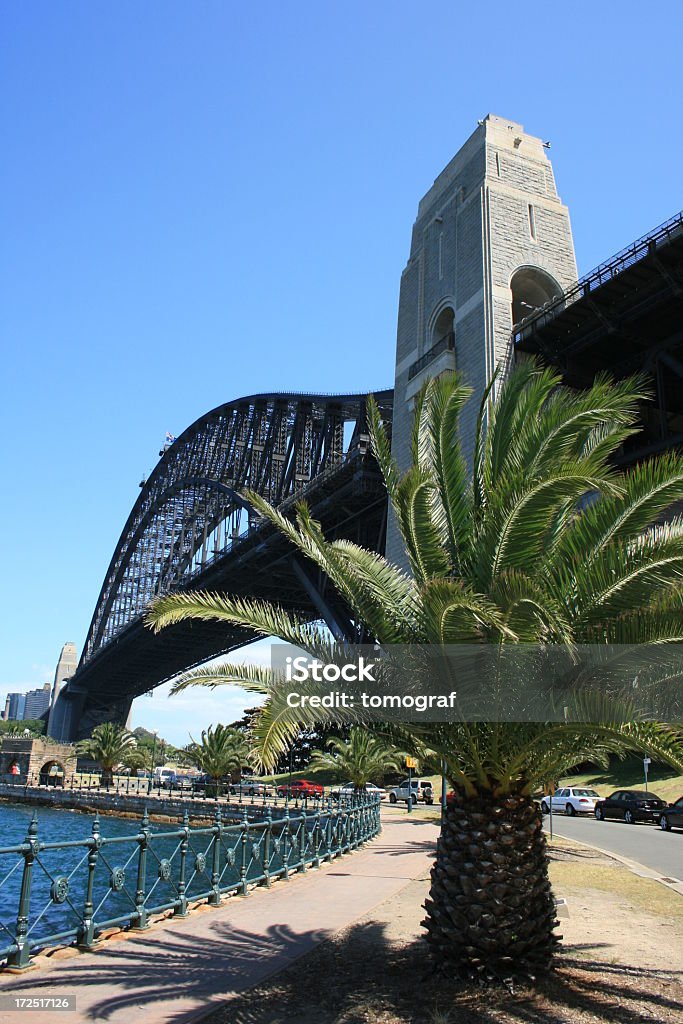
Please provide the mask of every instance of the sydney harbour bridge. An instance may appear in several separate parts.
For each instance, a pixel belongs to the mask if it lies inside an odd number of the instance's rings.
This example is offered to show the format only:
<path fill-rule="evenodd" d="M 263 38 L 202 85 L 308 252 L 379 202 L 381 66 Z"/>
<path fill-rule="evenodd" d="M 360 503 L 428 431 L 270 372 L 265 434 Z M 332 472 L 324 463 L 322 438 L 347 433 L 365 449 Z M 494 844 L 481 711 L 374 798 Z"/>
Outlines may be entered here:
<path fill-rule="evenodd" d="M 53 736 L 73 739 L 87 734 L 102 720 L 125 721 L 132 700 L 185 669 L 254 640 L 254 634 L 219 623 L 182 623 L 155 635 L 143 625 L 143 611 L 154 596 L 176 590 L 203 589 L 269 599 L 312 619 L 323 619 L 337 635 L 353 636 L 354 625 L 334 592 L 269 524 L 258 520 L 240 494 L 243 488 L 253 489 L 286 512 L 300 497 L 307 500 L 329 536 L 348 538 L 381 552 L 385 549 L 387 496 L 370 448 L 365 415 L 367 395 L 262 394 L 227 403 L 194 422 L 163 454 L 140 494 L 123 529 L 100 592 L 78 669 L 60 694 L 51 725 Z M 681 213 L 580 280 L 575 287 L 516 326 L 511 339 L 512 351 L 535 353 L 560 369 L 567 382 L 578 387 L 589 385 L 596 373 L 606 370 L 619 377 L 641 370 L 649 374 L 656 397 L 642 409 L 643 428 L 622 455 L 623 464 L 683 443 L 683 217 Z M 385 422 L 392 424 L 393 390 L 374 393 Z"/>

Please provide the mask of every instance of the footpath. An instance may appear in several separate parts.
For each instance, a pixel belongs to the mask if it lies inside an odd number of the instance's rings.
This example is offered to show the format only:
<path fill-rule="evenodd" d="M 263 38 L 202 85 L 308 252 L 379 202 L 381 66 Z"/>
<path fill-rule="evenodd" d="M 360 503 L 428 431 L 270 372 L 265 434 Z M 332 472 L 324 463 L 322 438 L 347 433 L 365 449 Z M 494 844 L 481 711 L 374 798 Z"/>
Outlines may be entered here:
<path fill-rule="evenodd" d="M 200 907 L 184 920 L 168 919 L 142 933 L 128 932 L 107 940 L 100 949 L 82 954 L 69 950 L 65 957 L 41 960 L 40 966 L 20 975 L 0 975 L 0 1020 L 8 1024 L 88 1024 L 99 1021 L 114 1024 L 187 1024 L 290 965 L 322 941 L 366 915 L 415 880 L 428 878 L 438 832 L 436 823 L 391 813 L 383 815 L 382 835 L 358 851 L 265 888 L 253 889 L 247 897 L 230 896 L 219 908 Z M 54 998 L 68 996 L 75 1006 L 74 1010 L 12 1010 L 13 998 Z"/>

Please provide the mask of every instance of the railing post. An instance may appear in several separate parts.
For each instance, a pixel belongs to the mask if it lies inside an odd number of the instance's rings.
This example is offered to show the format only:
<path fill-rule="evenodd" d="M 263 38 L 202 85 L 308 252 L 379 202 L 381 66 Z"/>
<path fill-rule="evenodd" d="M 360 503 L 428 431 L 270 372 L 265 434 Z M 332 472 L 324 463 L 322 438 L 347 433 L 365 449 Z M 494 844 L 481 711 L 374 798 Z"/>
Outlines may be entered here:
<path fill-rule="evenodd" d="M 78 938 L 78 947 L 85 949 L 90 949 L 95 945 L 94 934 L 95 926 L 93 918 L 94 910 L 93 890 L 95 873 L 101 842 L 99 816 L 95 816 L 92 828 L 92 833 L 87 860 L 88 871 L 82 923 Z"/>
<path fill-rule="evenodd" d="M 269 808 L 266 818 L 266 828 L 264 838 L 264 855 L 263 853 L 264 864 L 265 884 L 267 888 L 271 888 L 270 862 L 272 843 L 272 813 Z"/>
<path fill-rule="evenodd" d="M 290 818 L 288 805 L 286 805 L 284 817 L 284 825 L 281 834 L 281 838 L 283 854 L 283 876 L 285 880 L 289 880 L 290 829 Z"/>
<path fill-rule="evenodd" d="M 211 879 L 212 891 L 208 901 L 209 905 L 214 906 L 219 906 L 221 901 L 220 884 L 220 853 L 221 841 L 223 829 L 220 806 L 216 805 L 215 816 L 213 829 L 214 833 L 212 856 L 212 874 Z"/>
<path fill-rule="evenodd" d="M 179 882 L 178 880 L 178 904 L 174 909 L 174 916 L 181 917 L 185 917 L 188 915 L 186 889 L 186 866 L 187 854 L 189 843 L 189 815 L 185 809 L 182 821 L 183 836 L 181 840 L 180 849 Z"/>
<path fill-rule="evenodd" d="M 325 842 L 326 848 L 325 857 L 328 862 L 331 862 L 333 858 L 332 849 L 332 814 L 331 803 L 328 799 L 327 815 L 325 829 Z"/>
<path fill-rule="evenodd" d="M 17 949 L 8 956 L 7 966 L 16 970 L 24 970 L 30 966 L 30 943 L 27 937 L 29 921 L 31 889 L 33 866 L 38 850 L 38 842 L 37 838 L 38 826 L 36 814 L 34 811 L 25 842 L 26 846 L 24 853 L 24 865 L 20 892 L 18 914 L 16 923 L 15 942 Z"/>
<path fill-rule="evenodd" d="M 244 897 L 248 896 L 247 879 L 247 849 L 249 834 L 249 825 L 247 808 L 245 807 L 242 812 L 243 818 L 241 824 L 241 848 L 240 871 L 240 895 Z"/>
<path fill-rule="evenodd" d="M 149 818 L 147 809 L 145 809 L 141 823 L 141 830 L 138 836 L 139 850 L 135 900 L 136 916 L 136 923 L 133 927 L 137 930 L 144 930 L 148 928 L 147 911 L 145 906 L 146 872 L 146 864 L 149 835 Z"/>
<path fill-rule="evenodd" d="M 351 819 L 351 849 L 355 849 L 359 844 L 359 823 L 357 801 L 356 805 L 352 807 L 350 811 Z"/>
<path fill-rule="evenodd" d="M 305 811 L 302 811 L 300 818 L 299 853 L 300 864 L 299 871 L 304 874 L 307 870 L 305 856 L 306 852 L 307 826 Z"/>
<path fill-rule="evenodd" d="M 321 864 L 320 851 L 321 836 L 320 833 L 320 811 L 319 807 L 315 812 L 313 832 L 314 840 L 314 866 L 319 869 Z"/>

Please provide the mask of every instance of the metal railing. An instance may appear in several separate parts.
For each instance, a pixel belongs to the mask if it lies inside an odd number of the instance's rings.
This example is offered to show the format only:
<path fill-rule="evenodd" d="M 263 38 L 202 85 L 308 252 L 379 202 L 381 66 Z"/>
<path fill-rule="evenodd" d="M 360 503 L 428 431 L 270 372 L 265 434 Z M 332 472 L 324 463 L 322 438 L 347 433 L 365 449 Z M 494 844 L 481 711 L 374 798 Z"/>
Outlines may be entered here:
<path fill-rule="evenodd" d="M 518 342 L 534 329 L 543 326 L 552 320 L 570 304 L 578 299 L 587 295 L 597 287 L 617 277 L 624 271 L 664 244 L 683 232 L 683 212 L 679 212 L 650 232 L 628 246 L 578 280 L 574 285 L 514 326 L 512 333 L 512 342 Z"/>
<path fill-rule="evenodd" d="M 103 782 L 101 776 L 95 773 L 81 772 L 69 777 L 46 778 L 37 773 L 24 777 L 7 773 L 0 776 L 0 794 L 11 797 L 14 792 L 18 798 L 27 795 L 73 794 L 77 796 L 102 795 L 113 797 L 136 797 L 154 799 L 182 800 L 194 804 L 202 801 L 237 803 L 251 806 L 262 805 L 300 807 L 315 807 L 325 800 L 325 787 L 319 786 L 319 792 L 308 795 L 297 793 L 296 781 L 291 791 L 288 783 L 264 783 L 254 787 L 252 783 L 199 781 L 187 776 L 181 779 L 157 778 L 115 775 L 109 783 Z M 55 805 L 59 805 L 62 800 L 55 800 Z"/>
<path fill-rule="evenodd" d="M 452 331 L 441 338 L 426 352 L 417 360 L 411 364 L 408 370 L 408 381 L 412 380 L 420 372 L 444 351 L 454 351 L 455 345 L 455 336 Z"/>
<path fill-rule="evenodd" d="M 221 807 L 216 806 L 211 825 L 192 827 L 186 810 L 178 827 L 153 832 L 146 810 L 136 834 L 105 837 L 99 817 L 93 820 L 91 835 L 83 839 L 58 842 L 42 842 L 35 814 L 22 844 L 0 849 L 0 936 L 0 957 L 11 968 L 29 967 L 32 954 L 45 946 L 75 942 L 83 949 L 94 948 L 103 929 L 119 926 L 145 930 L 151 916 L 169 911 L 176 917 L 187 917 L 191 904 L 201 900 L 218 907 L 226 894 L 237 893 L 246 897 L 252 885 L 271 885 L 272 880 L 314 867 L 357 848 L 380 832 L 379 800 L 371 797 L 318 806 L 313 812 L 292 813 L 288 805 L 278 818 L 269 810 L 263 820 L 250 820 L 246 806 L 237 824 L 224 824 Z"/>

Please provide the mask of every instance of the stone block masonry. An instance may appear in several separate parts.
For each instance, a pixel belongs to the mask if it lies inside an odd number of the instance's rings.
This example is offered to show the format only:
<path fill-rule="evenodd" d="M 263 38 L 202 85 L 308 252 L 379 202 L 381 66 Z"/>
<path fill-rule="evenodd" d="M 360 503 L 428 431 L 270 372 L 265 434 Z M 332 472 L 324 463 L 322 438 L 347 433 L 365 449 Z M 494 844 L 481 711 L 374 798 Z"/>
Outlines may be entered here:
<path fill-rule="evenodd" d="M 462 421 L 462 443 L 467 458 L 471 460 L 478 401 L 499 363 L 508 368 L 511 362 L 510 337 L 513 325 L 576 282 L 577 272 L 568 210 L 558 197 L 552 167 L 542 140 L 526 133 L 521 125 L 489 113 L 449 163 L 419 203 L 408 262 L 401 279 L 397 333 L 392 451 L 400 467 L 406 469 L 410 459 L 410 436 L 414 397 L 424 380 L 450 369 L 459 369 L 475 393 Z M 391 560 L 405 564 L 394 521 L 389 521 L 386 553 Z M 454 335 L 453 346 L 429 360 L 429 351 L 446 334 Z M 419 373 L 410 372 L 417 360 L 427 357 L 427 363 Z"/>

